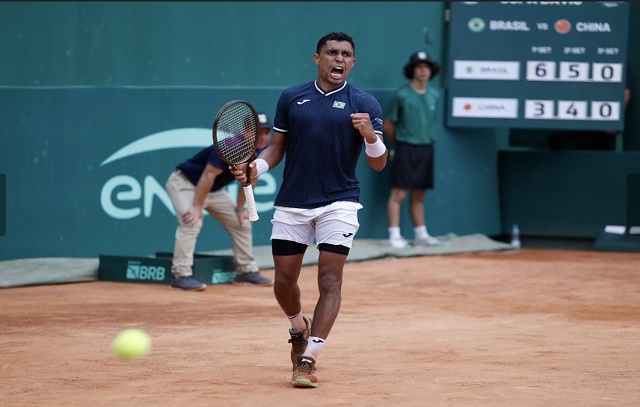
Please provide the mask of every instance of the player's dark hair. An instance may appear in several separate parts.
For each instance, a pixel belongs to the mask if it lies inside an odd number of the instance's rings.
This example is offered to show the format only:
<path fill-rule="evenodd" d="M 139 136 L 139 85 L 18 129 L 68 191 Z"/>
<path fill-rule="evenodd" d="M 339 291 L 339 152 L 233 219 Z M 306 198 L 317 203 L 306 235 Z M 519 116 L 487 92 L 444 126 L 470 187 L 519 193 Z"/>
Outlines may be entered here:
<path fill-rule="evenodd" d="M 354 54 L 355 56 L 355 44 L 353 38 L 349 35 L 343 32 L 332 32 L 325 35 L 318 41 L 316 51 L 317 54 L 320 54 L 322 47 L 329 41 L 338 41 L 340 42 L 345 41 L 349 42 L 352 46 Z"/>

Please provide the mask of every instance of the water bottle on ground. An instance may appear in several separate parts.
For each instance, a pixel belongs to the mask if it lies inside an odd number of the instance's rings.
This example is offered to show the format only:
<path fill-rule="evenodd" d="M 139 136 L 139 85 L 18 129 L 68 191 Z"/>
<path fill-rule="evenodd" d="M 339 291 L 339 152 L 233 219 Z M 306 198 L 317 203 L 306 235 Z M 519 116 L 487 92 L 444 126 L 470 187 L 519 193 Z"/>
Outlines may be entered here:
<path fill-rule="evenodd" d="M 520 230 L 518 224 L 514 224 L 512 227 L 511 236 L 511 246 L 515 249 L 521 249 Z"/>

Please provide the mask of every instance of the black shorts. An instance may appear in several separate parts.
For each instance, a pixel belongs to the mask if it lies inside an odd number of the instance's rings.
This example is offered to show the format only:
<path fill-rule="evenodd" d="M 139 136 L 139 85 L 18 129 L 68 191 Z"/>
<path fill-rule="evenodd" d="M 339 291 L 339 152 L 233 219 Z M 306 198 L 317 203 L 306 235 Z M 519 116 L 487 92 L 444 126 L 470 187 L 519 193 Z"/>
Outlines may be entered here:
<path fill-rule="evenodd" d="M 409 189 L 432 189 L 434 185 L 434 151 L 433 144 L 427 145 L 414 145 L 401 142 L 397 142 L 395 148 L 395 152 L 392 163 L 391 170 L 390 183 L 392 188 Z"/>

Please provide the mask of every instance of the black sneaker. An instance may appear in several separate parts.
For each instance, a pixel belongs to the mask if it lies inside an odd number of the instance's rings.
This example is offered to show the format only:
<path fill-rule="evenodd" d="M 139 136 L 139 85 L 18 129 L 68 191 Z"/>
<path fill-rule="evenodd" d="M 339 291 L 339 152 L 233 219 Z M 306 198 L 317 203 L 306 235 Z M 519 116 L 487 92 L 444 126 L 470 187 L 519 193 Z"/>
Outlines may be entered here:
<path fill-rule="evenodd" d="M 170 287 L 176 289 L 181 289 L 187 291 L 201 291 L 205 289 L 206 285 L 198 281 L 192 276 L 182 276 L 178 277 L 174 277 L 170 284 Z"/>
<path fill-rule="evenodd" d="M 273 285 L 273 280 L 267 278 L 261 275 L 257 270 L 253 272 L 243 273 L 238 273 L 235 278 L 233 283 L 234 285 L 257 286 L 269 286 Z"/>

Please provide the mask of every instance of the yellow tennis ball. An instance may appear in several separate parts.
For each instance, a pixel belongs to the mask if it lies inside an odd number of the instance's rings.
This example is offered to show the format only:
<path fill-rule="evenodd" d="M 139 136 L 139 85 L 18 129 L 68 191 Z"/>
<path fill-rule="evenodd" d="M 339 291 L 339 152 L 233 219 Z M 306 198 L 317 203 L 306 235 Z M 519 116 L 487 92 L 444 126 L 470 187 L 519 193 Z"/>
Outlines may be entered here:
<path fill-rule="evenodd" d="M 151 337 L 145 332 L 138 329 L 125 329 L 116 335 L 112 342 L 112 349 L 117 357 L 123 360 L 130 360 L 139 358 L 145 356 L 149 351 L 151 347 Z"/>

